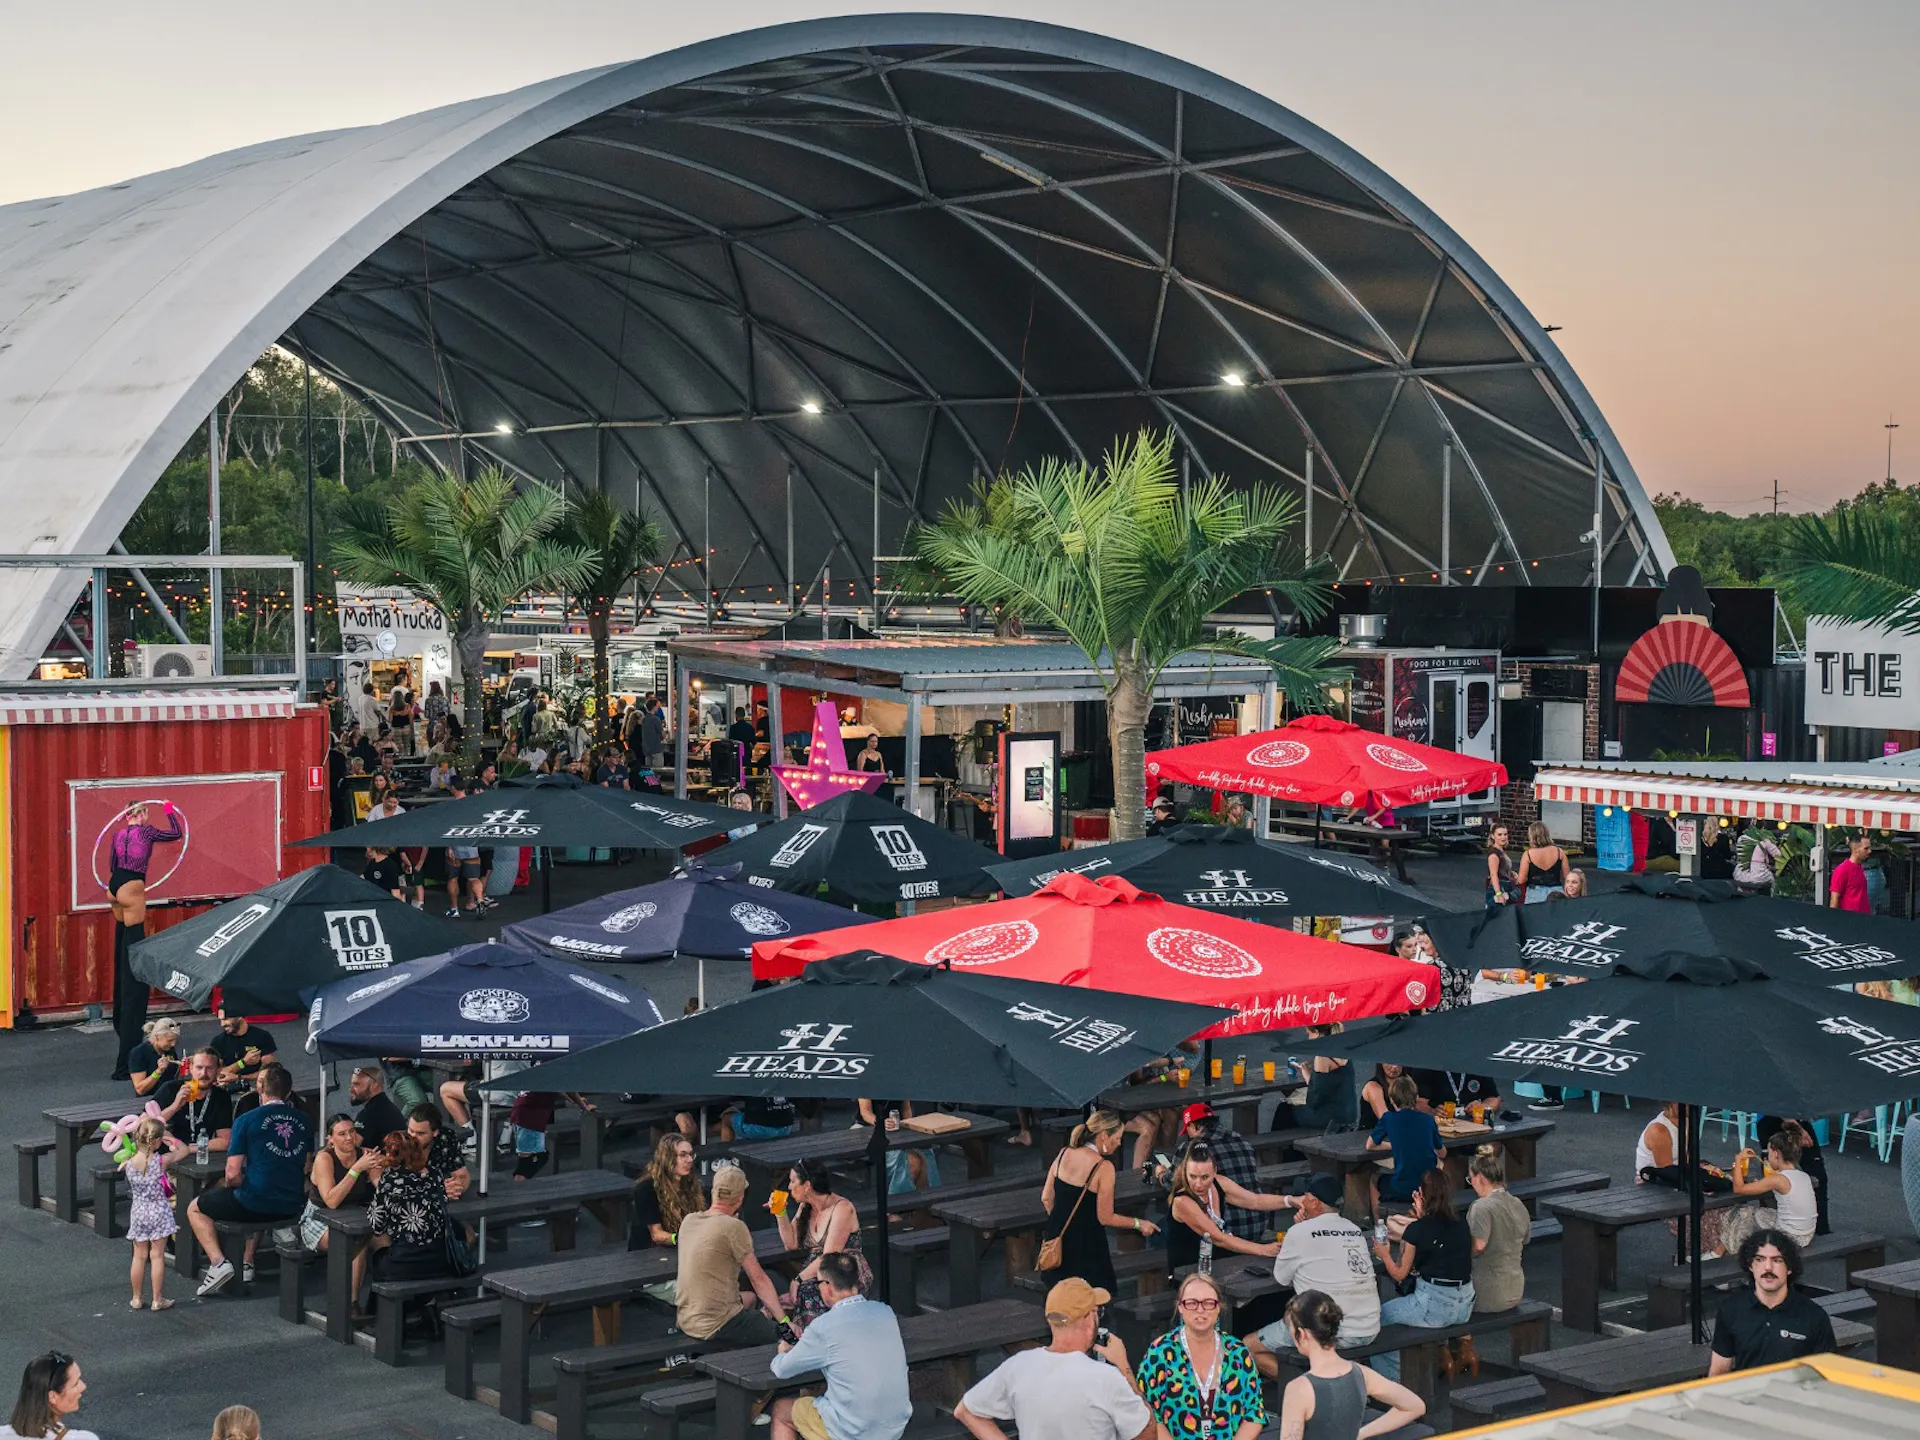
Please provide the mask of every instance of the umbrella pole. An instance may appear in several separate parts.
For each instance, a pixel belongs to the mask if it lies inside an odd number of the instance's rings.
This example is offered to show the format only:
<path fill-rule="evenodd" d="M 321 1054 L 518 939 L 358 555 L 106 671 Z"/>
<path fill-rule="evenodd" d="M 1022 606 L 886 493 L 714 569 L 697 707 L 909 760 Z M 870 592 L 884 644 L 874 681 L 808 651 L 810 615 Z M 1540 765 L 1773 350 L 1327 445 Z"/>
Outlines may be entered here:
<path fill-rule="evenodd" d="M 1690 1277 L 1692 1344 L 1705 1344 L 1705 1328 L 1702 1310 L 1702 1267 L 1701 1240 L 1704 1206 L 1704 1195 L 1698 1159 L 1701 1115 L 1696 1107 L 1685 1108 L 1689 1148 L 1693 1158 L 1688 1170 L 1689 1203 L 1691 1232 Z"/>
<path fill-rule="evenodd" d="M 698 1009 L 702 1011 L 706 1010 L 705 999 L 704 970 L 704 957 L 699 957 L 697 961 L 697 1001 Z"/>
<path fill-rule="evenodd" d="M 542 862 L 541 866 L 542 914 L 552 913 L 551 895 L 552 847 L 541 847 L 538 858 Z"/>
<path fill-rule="evenodd" d="M 479 1140 L 480 1168 L 480 1194 L 485 1197 L 489 1192 L 491 1148 L 491 1119 L 490 1091 L 483 1090 L 481 1106 L 481 1130 Z M 479 1225 L 477 1258 L 479 1263 L 484 1266 L 487 1256 L 488 1222 L 483 1212 Z M 483 1077 L 491 1080 L 491 1074 Z"/>
<path fill-rule="evenodd" d="M 1213 1068 L 1212 1060 L 1213 1056 L 1213 1040 L 1209 1038 L 1203 1041 L 1202 1065 L 1203 1091 L 1210 1091 L 1212 1082 Z"/>
<path fill-rule="evenodd" d="M 888 1145 L 885 1116 L 877 1111 L 868 1146 L 868 1158 L 873 1177 L 876 1205 L 877 1262 L 875 1266 L 877 1299 L 891 1303 L 890 1275 L 887 1155 Z"/>

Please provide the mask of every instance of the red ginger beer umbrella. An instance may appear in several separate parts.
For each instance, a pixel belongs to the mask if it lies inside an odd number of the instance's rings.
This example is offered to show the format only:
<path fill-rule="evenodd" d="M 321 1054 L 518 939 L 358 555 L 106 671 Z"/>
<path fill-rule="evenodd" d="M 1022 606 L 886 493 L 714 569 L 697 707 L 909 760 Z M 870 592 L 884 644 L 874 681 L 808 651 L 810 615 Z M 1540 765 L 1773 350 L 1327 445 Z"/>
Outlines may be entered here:
<path fill-rule="evenodd" d="M 1279 729 L 1230 737 L 1146 754 L 1148 782 L 1170 781 L 1224 791 L 1235 791 L 1301 803 L 1371 808 L 1421 803 L 1479 791 L 1508 782 L 1506 767 L 1497 762 L 1407 740 L 1393 739 L 1329 716 L 1309 714 Z"/>
<path fill-rule="evenodd" d="M 1026 898 L 946 910 L 815 935 L 757 943 L 751 964 L 756 978 L 786 978 L 800 974 L 807 963 L 854 951 L 876 950 L 919 963 L 1229 1008 L 1235 1015 L 1201 1034 L 1209 1038 L 1399 1013 L 1438 1002 L 1438 967 L 1168 902 L 1116 876 L 1096 880 L 1068 872 Z"/>

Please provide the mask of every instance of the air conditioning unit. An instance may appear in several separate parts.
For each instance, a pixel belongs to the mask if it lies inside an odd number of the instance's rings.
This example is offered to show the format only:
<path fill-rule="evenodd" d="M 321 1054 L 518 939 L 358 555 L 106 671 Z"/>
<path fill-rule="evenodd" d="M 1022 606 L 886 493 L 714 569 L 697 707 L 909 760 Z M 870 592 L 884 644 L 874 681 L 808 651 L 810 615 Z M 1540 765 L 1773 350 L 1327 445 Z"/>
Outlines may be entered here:
<path fill-rule="evenodd" d="M 136 653 L 135 673 L 139 678 L 168 679 L 210 676 L 214 674 L 212 646 L 151 643 L 138 645 Z"/>

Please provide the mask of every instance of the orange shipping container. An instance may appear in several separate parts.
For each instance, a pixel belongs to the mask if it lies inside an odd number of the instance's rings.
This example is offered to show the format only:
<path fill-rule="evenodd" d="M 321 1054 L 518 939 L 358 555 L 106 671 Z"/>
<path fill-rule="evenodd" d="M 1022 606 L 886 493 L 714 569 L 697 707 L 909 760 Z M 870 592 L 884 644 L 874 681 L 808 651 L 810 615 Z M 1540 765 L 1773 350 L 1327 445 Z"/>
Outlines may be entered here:
<path fill-rule="evenodd" d="M 99 846 L 96 835 L 71 836 L 79 792 L 139 778 L 157 783 L 125 790 L 128 800 L 191 777 L 233 777 L 252 824 L 223 824 L 200 836 L 200 857 L 221 856 L 222 873 L 243 869 L 264 883 L 324 861 L 327 852 L 289 848 L 291 843 L 328 829 L 330 803 L 324 779 L 328 742 L 324 712 L 283 692 L 210 692 L 76 697 L 0 695 L 0 921 L 7 939 L 7 964 L 0 968 L 0 1027 L 10 1027 L 24 1010 L 41 1017 L 112 1001 L 113 923 L 97 878 L 86 873 Z M 155 933 L 209 909 L 212 900 L 171 903 L 161 883 L 150 902 L 148 932 Z M 155 877 L 163 861 L 182 861 L 164 845 L 156 847 Z"/>

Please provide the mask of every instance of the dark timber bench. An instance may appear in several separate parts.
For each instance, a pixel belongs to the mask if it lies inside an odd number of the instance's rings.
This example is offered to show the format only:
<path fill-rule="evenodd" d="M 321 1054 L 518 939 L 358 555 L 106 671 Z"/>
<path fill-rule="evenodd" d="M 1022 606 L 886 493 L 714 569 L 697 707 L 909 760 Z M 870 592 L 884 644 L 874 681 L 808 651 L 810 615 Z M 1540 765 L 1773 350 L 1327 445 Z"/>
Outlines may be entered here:
<path fill-rule="evenodd" d="M 471 1300 L 455 1306 L 442 1305 L 439 1316 L 444 1336 L 444 1384 L 448 1393 L 464 1400 L 473 1400 L 475 1391 L 475 1343 L 480 1333 L 499 1327 L 502 1306 L 497 1299 Z"/>
<path fill-rule="evenodd" d="M 36 1210 L 41 1207 L 40 1160 L 55 1151 L 57 1141 L 50 1137 L 44 1139 L 14 1140 L 18 1174 L 18 1198 L 21 1206 Z"/>
<path fill-rule="evenodd" d="M 1875 1299 L 1876 1361 L 1883 1365 L 1911 1369 L 1920 1364 L 1920 1259 L 1858 1271 L 1849 1278 Z"/>
<path fill-rule="evenodd" d="M 1164 1248 L 1113 1252 L 1112 1261 L 1116 1280 L 1123 1284 L 1130 1279 L 1137 1282 L 1136 1293 L 1141 1296 L 1156 1294 L 1166 1288 L 1167 1270 L 1167 1256 Z M 1013 1281 L 1014 1287 L 1043 1297 L 1056 1281 L 1058 1272 L 1027 1271 L 1016 1276 Z"/>
<path fill-rule="evenodd" d="M 1524 1300 L 1512 1310 L 1470 1317 L 1468 1321 L 1448 1327 L 1384 1326 L 1375 1340 L 1359 1346 L 1340 1346 L 1340 1354 L 1351 1360 L 1363 1360 L 1379 1355 L 1400 1352 L 1401 1383 L 1431 1405 L 1438 1384 L 1440 1350 L 1453 1339 L 1508 1332 L 1513 1361 L 1547 1348 L 1553 1308 L 1543 1301 Z M 1297 1351 L 1277 1351 L 1282 1364 L 1299 1364 Z"/>
<path fill-rule="evenodd" d="M 1538 1378 L 1531 1375 L 1523 1375 L 1450 1389 L 1448 1403 L 1455 1416 L 1464 1415 L 1492 1420 L 1518 1417 L 1542 1409 L 1546 1403 L 1546 1389 Z"/>
<path fill-rule="evenodd" d="M 234 1265 L 234 1279 L 222 1291 L 231 1295 L 236 1288 L 241 1296 L 250 1294 L 251 1286 L 246 1277 L 244 1266 L 244 1242 L 249 1237 L 262 1234 L 272 1240 L 274 1231 L 297 1230 L 298 1219 L 268 1221 L 241 1221 L 217 1220 L 214 1225 L 226 1259 Z M 278 1264 L 278 1242 L 266 1246 L 264 1252 L 274 1254 Z"/>
<path fill-rule="evenodd" d="M 1838 1232 L 1816 1237 L 1801 1252 L 1807 1264 L 1823 1260 L 1844 1259 L 1849 1285 L 1857 1272 L 1882 1266 L 1885 1253 L 1885 1237 L 1861 1232 Z M 1670 1269 L 1648 1276 L 1648 1324 L 1650 1329 L 1666 1329 L 1686 1322 L 1691 1288 L 1691 1266 Z M 1701 1263 L 1702 1291 L 1719 1290 L 1747 1282 L 1748 1278 L 1739 1268 L 1737 1255 L 1730 1255 Z"/>
<path fill-rule="evenodd" d="M 1692 1344 L 1691 1326 L 1681 1326 L 1517 1356 L 1515 1363 L 1541 1380 L 1550 1407 L 1582 1404 L 1695 1380 L 1706 1375 L 1711 1357 L 1709 1344 Z M 1859 1348 L 1874 1337 L 1873 1329 L 1845 1318 L 1834 1318 L 1835 1350 L 1842 1353 Z"/>
<path fill-rule="evenodd" d="M 292 1244 L 278 1243 L 275 1247 L 279 1268 L 278 1300 L 280 1318 L 288 1323 L 301 1324 L 306 1322 L 305 1272 L 309 1265 L 316 1265 L 325 1258 L 323 1252 L 308 1249 L 296 1241 Z"/>
<path fill-rule="evenodd" d="M 118 1165 L 110 1163 L 94 1167 L 92 1173 L 92 1201 L 91 1222 L 96 1234 L 108 1239 L 122 1238 L 126 1231 L 119 1218 L 118 1209 L 125 1177 Z M 83 1215 L 83 1223 L 89 1218 Z"/>
<path fill-rule="evenodd" d="M 649 1388 L 639 1398 L 639 1403 L 650 1417 L 647 1427 L 647 1440 L 680 1440 L 680 1424 L 688 1417 L 705 1415 L 715 1408 L 716 1384 L 712 1379 L 693 1379 Z"/>
<path fill-rule="evenodd" d="M 375 1306 L 373 1351 L 376 1361 L 395 1367 L 404 1363 L 404 1329 L 406 1308 L 409 1302 L 435 1299 L 476 1289 L 481 1283 L 480 1276 L 454 1277 L 449 1275 L 422 1279 L 376 1281 L 372 1287 Z"/>
<path fill-rule="evenodd" d="M 1531 1215 L 1538 1215 L 1538 1203 L 1543 1199 L 1602 1190 L 1610 1187 L 1611 1176 L 1602 1172 L 1574 1170 L 1516 1180 L 1506 1186 L 1509 1194 L 1523 1202 Z M 1469 1186 L 1456 1192 L 1455 1199 L 1456 1208 L 1463 1215 L 1477 1196 Z"/>
<path fill-rule="evenodd" d="M 677 1334 L 648 1340 L 562 1352 L 552 1356 L 557 1388 L 553 1414 L 556 1440 L 586 1440 L 589 1404 L 592 1393 L 635 1387 L 674 1372 L 676 1362 L 683 1363 L 702 1352 L 699 1343 Z"/>

